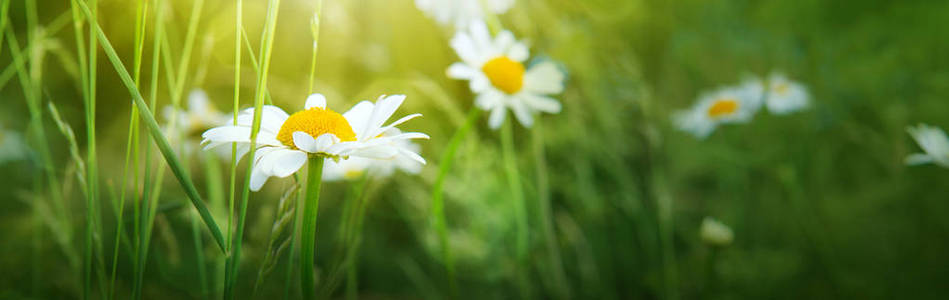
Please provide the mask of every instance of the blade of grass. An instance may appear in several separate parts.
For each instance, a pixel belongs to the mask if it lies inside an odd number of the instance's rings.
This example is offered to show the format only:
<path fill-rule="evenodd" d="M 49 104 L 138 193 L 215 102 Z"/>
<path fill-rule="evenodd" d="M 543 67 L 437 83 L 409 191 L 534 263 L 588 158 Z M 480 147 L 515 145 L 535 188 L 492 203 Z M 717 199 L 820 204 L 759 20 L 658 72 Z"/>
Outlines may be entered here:
<path fill-rule="evenodd" d="M 443 197 L 444 183 L 454 161 L 456 152 L 467 134 L 471 129 L 481 114 L 481 110 L 473 107 L 469 112 L 465 122 L 455 132 L 450 139 L 447 147 L 440 159 L 439 171 L 432 189 L 431 204 L 431 215 L 435 229 L 437 233 L 442 256 L 442 262 L 445 268 L 451 296 L 457 293 L 455 277 L 454 263 L 448 236 L 448 232 L 444 209 L 444 201 Z"/>
<path fill-rule="evenodd" d="M 532 135 L 533 146 L 535 161 L 535 172 L 537 182 L 538 198 L 540 207 L 539 211 L 541 220 L 545 243 L 548 250 L 548 264 L 552 271 L 553 285 L 559 299 L 570 299 L 570 291 L 564 271 L 559 246 L 554 232 L 547 165 L 544 142 L 543 127 L 539 119 L 534 124 Z"/>
<path fill-rule="evenodd" d="M 528 257 L 527 257 L 529 245 L 529 231 L 526 208 L 526 200 L 524 199 L 523 190 L 517 165 L 516 150 L 514 149 L 513 134 L 514 120 L 509 120 L 502 125 L 501 134 L 501 143 L 504 168 L 514 206 L 514 211 L 516 220 L 516 253 L 518 264 L 518 279 L 522 298 L 526 299 L 530 298 L 531 292 L 528 278 L 530 269 Z"/>
<path fill-rule="evenodd" d="M 264 97 L 266 90 L 275 30 L 280 2 L 279 0 L 269 0 L 268 5 L 267 16 L 262 34 L 260 53 L 261 62 L 257 78 L 254 107 L 254 116 L 250 137 L 250 144 L 248 157 L 252 160 L 256 153 L 256 140 L 260 127 Z M 244 188 L 240 203 L 240 207 L 237 218 L 237 227 L 236 237 L 232 240 L 233 244 L 226 267 L 225 276 L 225 284 L 224 299 L 234 299 L 234 287 L 239 268 L 239 260 L 241 252 L 242 240 L 246 210 L 250 191 L 250 182 L 253 164 L 251 160 L 246 172 Z"/>
<path fill-rule="evenodd" d="M 147 106 L 129 74 L 106 36 L 97 23 L 89 23 L 94 27 L 101 45 L 120 78 L 133 97 L 134 103 L 138 107 L 152 137 L 167 162 L 192 203 L 201 215 L 202 219 L 212 234 L 220 249 L 224 250 L 224 241 L 219 229 L 200 197 L 193 183 L 187 174 L 181 167 L 181 163 L 171 148 L 167 140 L 162 133 L 151 111 Z M 77 2 L 88 19 L 92 16 L 90 10 L 83 2 Z"/>

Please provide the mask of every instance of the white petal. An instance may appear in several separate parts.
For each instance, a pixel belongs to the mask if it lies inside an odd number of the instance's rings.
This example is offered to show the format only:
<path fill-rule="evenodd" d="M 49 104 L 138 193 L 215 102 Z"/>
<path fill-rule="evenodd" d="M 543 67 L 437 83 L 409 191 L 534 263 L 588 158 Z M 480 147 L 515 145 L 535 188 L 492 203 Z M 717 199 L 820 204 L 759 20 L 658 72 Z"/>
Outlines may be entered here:
<path fill-rule="evenodd" d="M 481 20 L 472 21 L 469 27 L 471 38 L 474 43 L 474 45 L 480 49 L 491 49 L 493 48 L 491 36 L 488 28 L 485 22 Z"/>
<path fill-rule="evenodd" d="M 926 154 L 918 153 L 914 153 L 916 154 L 911 154 L 905 158 L 905 164 L 910 165 L 918 165 L 922 164 L 931 163 L 935 161 L 935 159 L 931 156 Z"/>
<path fill-rule="evenodd" d="M 473 68 L 469 65 L 464 63 L 457 62 L 452 64 L 447 71 L 447 75 L 449 78 L 460 79 L 471 79 L 478 75 L 479 71 Z"/>
<path fill-rule="evenodd" d="M 522 102 L 518 100 L 519 101 L 513 101 L 511 107 L 513 112 L 515 116 L 521 124 L 525 127 L 530 128 L 533 123 L 533 118 L 532 113 Z"/>
<path fill-rule="evenodd" d="M 348 111 L 343 114 L 344 117 L 357 135 L 357 139 L 363 137 L 360 135 L 365 132 L 370 122 L 375 105 L 371 102 L 367 101 L 361 101 L 355 105 Z"/>
<path fill-rule="evenodd" d="M 474 42 L 469 35 L 465 32 L 458 32 L 452 39 L 450 42 L 451 46 L 462 60 L 463 61 L 470 64 L 474 64 L 478 62 L 479 53 L 479 49 L 476 47 Z"/>
<path fill-rule="evenodd" d="M 502 106 L 498 106 L 492 109 L 491 113 L 489 117 L 489 127 L 493 129 L 498 129 L 503 124 L 505 117 L 506 113 L 506 109 Z"/>
<path fill-rule="evenodd" d="M 207 95 L 203 90 L 199 89 L 194 89 L 189 93 L 188 100 L 188 110 L 192 113 L 201 116 L 205 116 L 210 113 L 211 109 L 210 110 L 209 99 Z"/>
<path fill-rule="evenodd" d="M 520 42 L 516 42 L 507 50 L 506 54 L 510 59 L 518 62 L 522 62 L 526 61 L 529 56 L 529 52 L 528 48 L 526 44 Z"/>
<path fill-rule="evenodd" d="M 536 95 L 528 93 L 524 93 L 520 96 L 526 105 L 535 110 L 554 114 L 558 113 L 562 110 L 562 106 L 560 102 L 552 98 L 544 96 Z"/>
<path fill-rule="evenodd" d="M 305 109 L 308 109 L 316 107 L 322 109 L 326 109 L 326 97 L 319 93 L 315 93 L 308 96 L 305 103 Z"/>
<path fill-rule="evenodd" d="M 373 133 L 384 124 L 399 107 L 402 104 L 406 97 L 405 95 L 394 95 L 383 98 L 377 102 L 374 108 L 368 124 L 360 136 L 357 131 L 357 138 L 362 139 L 374 137 Z"/>
<path fill-rule="evenodd" d="M 301 131 L 297 131 L 292 133 L 293 142 L 295 146 L 299 149 L 310 153 L 314 153 L 318 152 L 318 148 L 315 139 L 307 133 Z"/>
<path fill-rule="evenodd" d="M 525 74 L 524 81 L 524 89 L 533 93 L 546 94 L 556 94 L 562 92 L 564 87 L 563 86 L 564 75 L 554 63 L 550 62 L 543 62 L 531 67 Z"/>
<path fill-rule="evenodd" d="M 286 149 L 282 149 L 273 152 L 265 158 L 266 162 L 261 163 L 270 166 L 270 174 L 279 177 L 286 177 L 294 173 L 300 169 L 307 160 L 307 154 L 302 151 Z"/>
<path fill-rule="evenodd" d="M 340 142 L 339 138 L 333 134 L 329 133 L 325 133 L 316 138 L 315 143 L 316 152 L 324 152 L 333 145 Z"/>

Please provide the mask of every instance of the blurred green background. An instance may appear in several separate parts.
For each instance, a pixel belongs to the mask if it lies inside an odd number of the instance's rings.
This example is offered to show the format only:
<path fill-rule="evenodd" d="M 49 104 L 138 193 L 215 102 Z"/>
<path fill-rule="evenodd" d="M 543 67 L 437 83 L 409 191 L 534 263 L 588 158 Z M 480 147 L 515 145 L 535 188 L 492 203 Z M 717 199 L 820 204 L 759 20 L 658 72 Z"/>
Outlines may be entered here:
<path fill-rule="evenodd" d="M 949 1 L 784 1 L 522 0 L 500 18 L 505 27 L 530 43 L 532 56 L 556 60 L 568 71 L 563 113 L 541 117 L 535 129 L 515 128 L 519 165 L 531 215 L 530 296 L 537 298 L 613 299 L 804 298 L 939 298 L 949 292 L 949 183 L 949 171 L 935 166 L 904 167 L 903 157 L 919 150 L 904 129 L 919 122 L 949 128 Z M 447 142 L 473 104 L 466 83 L 445 78 L 445 69 L 458 59 L 447 44 L 454 31 L 427 18 L 408 0 L 324 1 L 315 90 L 328 96 L 330 107 L 341 111 L 360 100 L 398 92 L 409 96 L 397 115 L 420 112 L 426 116 L 401 126 L 405 130 L 429 133 L 431 140 L 420 142 L 428 164 L 419 176 L 400 175 L 368 183 L 369 206 L 359 261 L 359 297 L 374 299 L 441 298 L 449 294 L 429 213 L 431 189 Z M 84 198 L 77 185 L 66 140 L 44 110 L 46 133 L 72 214 L 71 225 L 55 226 L 41 212 L 46 199 L 34 189 L 41 169 L 35 158 L 0 163 L 0 298 L 78 298 L 82 273 L 69 257 L 81 254 Z M 462 146 L 446 185 L 446 210 L 462 299 L 522 298 L 515 279 L 513 208 L 502 169 L 498 134 L 481 121 Z M 749 124 L 724 126 L 703 141 L 673 128 L 669 115 L 690 106 L 700 92 L 780 70 L 810 88 L 812 109 L 786 117 L 760 113 Z M 178 183 L 168 176 L 164 188 L 145 275 L 145 299 L 206 298 L 195 280 L 195 250 L 191 234 L 192 209 Z M 104 216 L 102 240 L 110 257 L 116 225 L 109 190 L 120 190 L 131 97 L 104 56 L 100 54 L 96 119 Z M 68 1 L 39 1 L 39 25 L 65 21 L 65 26 L 42 41 L 45 57 L 42 74 L 43 103 L 52 102 L 76 132 L 80 150 L 85 148 L 85 127 Z M 234 5 L 229 1 L 206 1 L 185 89 L 204 88 L 219 109 L 229 111 L 233 85 Z M 311 41 L 309 24 L 313 1 L 283 0 L 280 9 L 269 86 L 275 104 L 290 112 L 300 108 L 306 95 Z M 239 285 L 243 299 L 254 289 L 280 196 L 293 180 L 274 180 L 251 197 Z M 338 259 L 334 248 L 343 202 L 350 190 L 346 183 L 325 184 L 318 223 L 317 279 L 324 280 Z M 132 57 L 135 8 L 131 1 L 100 0 L 100 23 L 128 67 Z M 548 179 L 554 229 L 569 287 L 554 287 L 548 249 L 541 233 L 539 180 Z M 30 116 L 15 75 L 0 90 L 0 127 L 26 135 Z M 177 62 L 192 2 L 168 1 L 167 27 L 172 55 Z M 734 244 L 720 249 L 708 248 L 699 238 L 699 224 L 706 215 L 717 218 L 735 230 Z M 245 1 L 245 25 L 256 50 L 266 9 L 266 1 Z M 283 296 L 286 253 L 264 280 L 259 298 Z M 118 298 L 125 298 L 132 283 L 132 257 L 122 254 L 118 266 Z M 23 1 L 12 1 L 9 18 L 22 47 L 27 44 Z M 245 53 L 241 107 L 251 107 L 255 74 Z M 204 243 L 208 270 L 222 257 L 205 232 Z M 190 157 L 195 182 L 203 195 L 207 178 L 196 157 Z M 13 69 L 11 52 L 5 39 L 0 66 Z M 167 84 L 161 76 L 159 105 L 169 105 Z M 142 74 L 150 73 L 148 55 Z M 343 297 L 340 287 L 330 297 Z"/>

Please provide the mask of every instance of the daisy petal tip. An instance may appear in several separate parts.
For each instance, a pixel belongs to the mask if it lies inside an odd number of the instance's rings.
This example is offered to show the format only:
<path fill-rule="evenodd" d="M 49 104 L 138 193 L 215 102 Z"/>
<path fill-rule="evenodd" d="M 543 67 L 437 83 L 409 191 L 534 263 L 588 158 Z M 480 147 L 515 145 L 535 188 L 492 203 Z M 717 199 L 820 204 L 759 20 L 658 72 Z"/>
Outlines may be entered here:
<path fill-rule="evenodd" d="M 326 99 L 324 95 L 317 93 L 315 93 L 308 96 L 305 103 L 305 109 L 315 108 L 326 109 Z"/>

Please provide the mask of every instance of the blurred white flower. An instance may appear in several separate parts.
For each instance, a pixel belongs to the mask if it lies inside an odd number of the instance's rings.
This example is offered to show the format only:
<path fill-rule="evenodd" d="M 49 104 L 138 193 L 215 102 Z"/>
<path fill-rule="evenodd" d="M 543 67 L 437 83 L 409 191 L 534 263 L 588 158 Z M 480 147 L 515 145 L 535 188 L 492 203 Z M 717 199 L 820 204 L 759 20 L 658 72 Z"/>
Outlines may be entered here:
<path fill-rule="evenodd" d="M 194 89 L 188 94 L 187 109 L 177 109 L 169 105 L 164 107 L 162 113 L 166 123 L 162 126 L 162 130 L 165 136 L 183 152 L 185 156 L 190 156 L 194 151 L 197 141 L 189 139 L 193 135 L 223 123 L 230 118 L 228 114 L 218 111 L 212 104 L 209 99 L 207 94 L 202 89 Z M 221 148 L 217 153 L 220 157 L 230 157 L 230 148 L 225 149 Z"/>
<path fill-rule="evenodd" d="M 30 150 L 24 142 L 22 137 L 18 132 L 6 130 L 0 128 L 0 164 L 10 161 L 18 161 L 26 158 Z"/>
<path fill-rule="evenodd" d="M 561 112 L 561 103 L 547 95 L 560 94 L 564 90 L 563 81 L 565 76 L 554 62 L 544 61 L 525 68 L 524 62 L 529 56 L 529 50 L 525 44 L 516 40 L 510 31 L 504 30 L 495 37 L 491 36 L 485 23 L 479 20 L 471 23 L 467 31 L 459 31 L 451 41 L 452 46 L 463 62 L 455 63 L 448 69 L 448 77 L 469 80 L 470 89 L 477 94 L 475 105 L 483 110 L 490 111 L 489 126 L 495 129 L 499 128 L 506 117 L 508 107 L 524 127 L 530 127 L 533 123 L 533 114 L 537 112 L 557 113 Z"/>
<path fill-rule="evenodd" d="M 498 14 L 503 14 L 514 4 L 514 0 L 415 0 L 416 6 L 430 17 L 434 18 L 438 22 L 442 24 L 452 23 L 457 28 L 464 28 L 473 21 L 482 19 L 485 15 L 484 8 L 489 9 L 491 13 Z"/>
<path fill-rule="evenodd" d="M 766 98 L 766 105 L 769 111 L 774 114 L 781 115 L 787 114 L 805 109 L 809 106 L 809 95 L 807 89 L 801 84 L 790 80 L 782 74 L 777 72 L 771 74 L 768 80 L 768 92 Z"/>
<path fill-rule="evenodd" d="M 323 175 L 323 180 L 328 181 L 351 180 L 356 180 L 365 175 L 375 178 L 382 178 L 390 176 L 397 170 L 412 174 L 418 174 L 421 170 L 424 160 L 419 156 L 420 146 L 408 140 L 403 139 L 392 141 L 392 145 L 400 151 L 395 157 L 384 159 L 378 159 L 358 157 L 350 157 L 349 159 L 336 161 L 329 159 L 325 160 Z M 402 133 L 397 127 L 384 132 L 382 136 L 396 136 Z"/>
<path fill-rule="evenodd" d="M 734 236 L 731 228 L 715 219 L 710 217 L 705 217 L 701 223 L 700 234 L 702 241 L 707 244 L 713 246 L 722 247 L 730 245 L 732 243 Z"/>
<path fill-rule="evenodd" d="M 758 80 L 750 79 L 736 87 L 728 87 L 708 93 L 702 94 L 696 104 L 690 109 L 677 112 L 673 117 L 673 121 L 678 128 L 692 134 L 696 137 L 704 139 L 715 130 L 719 124 L 734 123 L 745 123 L 751 120 L 755 113 L 760 109 L 764 86 Z"/>
<path fill-rule="evenodd" d="M 949 138 L 942 129 L 924 124 L 920 124 L 915 127 L 910 127 L 906 129 L 916 141 L 925 153 L 914 153 L 906 157 L 905 163 L 909 165 L 916 165 L 928 163 L 933 163 L 942 167 L 949 168 Z"/>
<path fill-rule="evenodd" d="M 393 135 L 384 134 L 398 125 L 421 115 L 413 114 L 402 118 L 387 125 L 383 125 L 405 100 L 405 95 L 381 96 L 377 102 L 362 101 L 342 115 L 326 108 L 326 98 L 320 94 L 312 94 L 306 100 L 303 110 L 290 115 L 276 106 L 266 105 L 262 107 L 260 129 L 256 141 L 257 150 L 253 162 L 250 189 L 257 192 L 270 177 L 286 177 L 298 171 L 312 154 L 336 160 L 347 159 L 351 156 L 386 160 L 405 155 L 424 165 L 424 159 L 416 154 L 408 154 L 406 149 L 400 146 L 400 140 L 419 139 L 429 139 L 427 135 L 420 133 L 401 133 Z M 239 158 L 249 151 L 250 137 L 254 115 L 254 108 L 249 108 L 239 114 L 236 125 L 232 125 L 233 119 L 222 126 L 210 129 L 203 134 L 205 149 L 211 149 L 237 142 Z"/>

